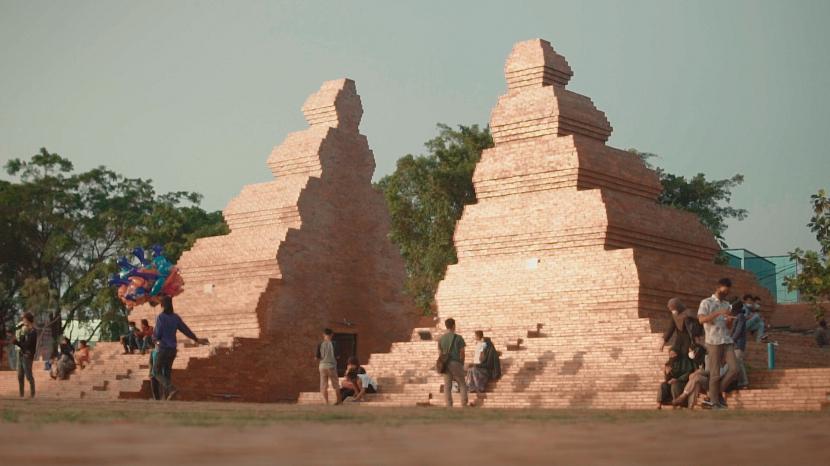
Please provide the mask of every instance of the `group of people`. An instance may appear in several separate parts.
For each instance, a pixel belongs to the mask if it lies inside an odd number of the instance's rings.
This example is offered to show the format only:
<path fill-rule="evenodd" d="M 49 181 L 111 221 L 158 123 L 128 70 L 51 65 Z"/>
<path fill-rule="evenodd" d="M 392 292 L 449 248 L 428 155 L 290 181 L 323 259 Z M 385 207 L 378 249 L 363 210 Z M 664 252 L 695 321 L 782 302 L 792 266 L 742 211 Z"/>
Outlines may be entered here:
<path fill-rule="evenodd" d="M 475 406 L 467 401 L 469 392 L 485 392 L 489 381 L 501 378 L 500 355 L 490 338 L 484 336 L 483 331 L 475 331 L 474 362 L 465 366 L 465 354 L 466 344 L 463 337 L 457 334 L 455 320 L 451 318 L 445 321 L 446 333 L 438 340 L 438 351 L 443 362 L 444 388 L 446 406 L 453 407 L 453 390 L 460 392 L 462 406 Z M 377 385 L 360 365 L 358 360 L 355 356 L 349 357 L 342 382 L 338 376 L 336 350 L 333 342 L 334 332 L 328 328 L 323 331 L 322 340 L 317 347 L 316 355 L 320 379 L 320 392 L 325 403 L 330 404 L 328 389 L 330 385 L 336 396 L 335 406 L 347 401 L 362 401 L 366 393 L 374 393 L 377 389 Z"/>
<path fill-rule="evenodd" d="M 134 321 L 128 321 L 128 332 L 120 337 L 120 341 L 124 348 L 124 354 L 134 354 L 137 349 L 142 356 L 153 349 L 153 341 L 154 327 L 150 325 L 147 319 L 141 319 L 141 328 L 137 328 Z"/>
<path fill-rule="evenodd" d="M 68 338 L 64 336 L 60 340 L 56 353 L 51 362 L 50 376 L 54 379 L 66 380 L 76 368 L 84 369 L 90 361 L 90 348 L 86 340 L 79 340 L 77 351 Z"/>
<path fill-rule="evenodd" d="M 343 382 L 339 380 L 337 365 L 336 351 L 333 340 L 334 334 L 333 330 L 327 328 L 323 330 L 322 341 L 318 344 L 315 356 L 318 362 L 318 367 L 320 378 L 320 391 L 325 403 L 329 405 L 328 386 L 332 387 L 336 397 L 335 405 L 339 405 L 346 401 L 361 402 L 367 393 L 377 393 L 377 383 L 367 374 L 365 369 L 361 366 L 358 358 L 354 355 L 349 357 L 344 372 Z"/>
<path fill-rule="evenodd" d="M 164 296 L 161 300 L 162 311 L 157 318 L 155 328 L 145 319 L 141 321 L 142 329 L 137 329 L 134 323 L 130 321 L 130 331 L 122 339 L 126 353 L 132 354 L 136 349 L 141 350 L 143 354 L 151 348 L 150 365 L 151 385 L 153 386 L 154 398 L 166 400 L 172 399 L 177 393 L 177 389 L 172 383 L 172 366 L 177 354 L 177 344 L 176 333 L 181 332 L 198 344 L 208 344 L 208 340 L 199 338 L 188 328 L 179 315 L 174 312 L 172 298 Z M 20 398 L 25 396 L 25 382 L 29 381 L 30 397 L 34 397 L 36 392 L 33 371 L 34 362 L 38 347 L 38 332 L 32 312 L 25 312 L 15 332 L 9 335 L 12 343 L 17 347 L 17 370 Z M 78 366 L 82 369 L 88 365 L 91 359 L 90 348 L 85 340 L 80 340 L 78 348 L 74 348 L 67 337 L 61 337 L 51 364 L 51 376 L 56 379 L 66 379 Z"/>
<path fill-rule="evenodd" d="M 456 322 L 452 317 L 444 321 L 446 332 L 438 341 L 439 360 L 437 369 L 444 375 L 444 386 L 445 402 L 447 407 L 453 407 L 453 392 L 456 386 L 460 394 L 462 406 L 475 406 L 474 402 L 468 402 L 468 392 L 481 393 L 486 392 L 486 387 L 490 380 L 497 380 L 501 378 L 501 370 L 500 355 L 490 338 L 484 336 L 483 331 L 479 330 L 475 331 L 475 343 L 474 358 L 472 364 L 465 364 L 465 352 L 466 344 L 462 336 L 456 333 Z"/>
<path fill-rule="evenodd" d="M 17 347 L 17 375 L 19 386 L 19 397 L 25 397 L 25 383 L 28 382 L 30 398 L 34 398 L 36 391 L 36 386 L 34 376 L 34 362 L 38 347 L 39 332 L 35 322 L 35 316 L 30 312 L 25 312 L 13 333 L 9 334 L 11 343 Z M 90 348 L 86 340 L 79 340 L 77 351 L 66 336 L 62 336 L 54 350 L 47 367 L 50 371 L 50 376 L 54 379 L 66 380 L 76 368 L 85 368 L 90 362 Z"/>
<path fill-rule="evenodd" d="M 667 404 L 693 408 L 700 392 L 708 392 L 708 398 L 701 403 L 703 407 L 718 410 L 727 408 L 726 392 L 736 389 L 748 388 L 749 384 L 744 360 L 748 338 L 754 335 L 757 341 L 766 341 L 766 325 L 760 313 L 761 298 L 746 293 L 741 299 L 729 299 L 732 286 L 731 279 L 723 278 L 718 283 L 713 295 L 701 301 L 696 313 L 692 313 L 678 298 L 670 299 L 667 306 L 672 315 L 672 324 L 664 334 L 661 350 L 674 338 L 669 351 L 669 357 L 663 368 L 665 379 L 660 388 L 658 396 L 658 409 Z"/>

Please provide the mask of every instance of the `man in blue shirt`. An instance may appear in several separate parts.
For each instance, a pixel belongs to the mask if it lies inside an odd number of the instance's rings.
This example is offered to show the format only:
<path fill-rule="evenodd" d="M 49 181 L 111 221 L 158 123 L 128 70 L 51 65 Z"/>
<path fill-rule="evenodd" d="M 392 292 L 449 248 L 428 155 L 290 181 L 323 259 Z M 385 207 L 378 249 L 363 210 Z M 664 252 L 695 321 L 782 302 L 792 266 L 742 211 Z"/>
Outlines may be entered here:
<path fill-rule="evenodd" d="M 176 332 L 180 331 L 186 336 L 198 344 L 208 344 L 208 340 L 198 338 L 183 321 L 179 315 L 174 312 L 172 298 L 165 296 L 161 301 L 163 312 L 158 315 L 153 335 L 153 339 L 158 343 L 158 348 L 153 369 L 156 378 L 161 385 L 161 399 L 172 400 L 178 390 L 172 385 L 172 366 L 177 353 L 177 345 Z"/>

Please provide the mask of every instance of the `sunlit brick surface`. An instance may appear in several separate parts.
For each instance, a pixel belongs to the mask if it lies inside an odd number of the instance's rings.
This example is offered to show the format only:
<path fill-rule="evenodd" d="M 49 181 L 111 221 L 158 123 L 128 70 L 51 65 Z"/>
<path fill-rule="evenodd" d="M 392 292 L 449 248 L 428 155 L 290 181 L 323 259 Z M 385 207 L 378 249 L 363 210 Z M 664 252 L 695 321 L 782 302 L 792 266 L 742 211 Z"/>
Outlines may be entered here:
<path fill-rule="evenodd" d="M 496 147 L 485 151 L 475 171 L 474 180 L 478 203 L 467 206 L 454 234 L 459 261 L 449 268 L 436 296 L 439 319 L 454 317 L 468 345 L 468 362 L 472 357 L 473 331 L 484 330 L 502 352 L 504 377 L 477 399 L 485 407 L 533 407 L 654 408 L 666 354 L 658 351 L 662 332 L 669 323 L 665 302 L 676 295 L 692 308 L 712 292 L 719 277 L 732 277 L 736 293 L 753 293 L 772 303 L 771 297 L 750 273 L 713 264 L 719 245 L 694 215 L 658 205 L 655 201 L 661 189 L 657 174 L 632 154 L 604 145 L 612 130 L 606 118 L 588 98 L 564 89 L 573 71 L 545 40 L 533 40 L 516 44 L 505 66 L 508 89 L 493 109 L 490 124 Z M 382 392 L 371 401 L 376 405 L 443 404 L 442 378 L 433 371 L 440 326 L 422 329 L 434 338 L 426 341 L 415 331 L 411 342 L 394 344 L 391 352 L 372 355 L 366 369 L 378 379 Z M 752 381 L 759 390 L 743 391 L 734 401 L 738 407 L 776 409 L 818 409 L 827 399 L 829 369 L 765 372 L 765 347 L 751 343 Z M 828 354 L 809 347 L 809 337 L 789 335 L 782 367 L 829 367 Z M 300 402 L 319 403 L 319 395 L 303 393 Z"/>

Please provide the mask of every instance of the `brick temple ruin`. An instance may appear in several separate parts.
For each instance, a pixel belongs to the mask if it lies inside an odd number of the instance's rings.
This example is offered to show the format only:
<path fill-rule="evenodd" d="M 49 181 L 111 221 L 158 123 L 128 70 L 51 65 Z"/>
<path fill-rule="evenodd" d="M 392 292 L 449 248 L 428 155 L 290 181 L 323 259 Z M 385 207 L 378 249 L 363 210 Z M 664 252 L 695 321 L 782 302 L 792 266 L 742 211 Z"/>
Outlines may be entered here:
<path fill-rule="evenodd" d="M 604 114 L 588 98 L 565 89 L 573 73 L 566 60 L 543 39 L 517 43 L 504 66 L 508 92 L 500 97 L 489 121 L 495 147 L 484 151 L 473 178 L 478 202 L 466 207 L 453 236 L 459 262 L 449 267 L 436 295 L 439 322 L 453 316 L 468 344 L 468 361 L 472 354 L 473 331 L 482 329 L 502 352 L 504 377 L 476 398 L 481 407 L 527 407 L 653 408 L 666 354 L 658 350 L 662 331 L 670 324 L 665 302 L 675 295 L 694 307 L 712 292 L 719 277 L 732 276 L 735 290 L 761 295 L 766 303 L 774 301 L 751 273 L 714 264 L 719 247 L 711 233 L 692 214 L 656 204 L 661 187 L 657 174 L 633 154 L 605 145 L 612 129 Z M 377 378 L 382 389 L 375 402 L 394 405 L 443 405 L 443 378 L 433 371 L 437 338 L 444 330 L 439 326 L 415 330 L 411 341 L 394 344 L 391 352 L 372 355 L 365 368 Z M 735 406 L 772 408 L 780 397 L 788 400 L 784 407 L 815 408 L 827 401 L 830 371 L 821 370 L 788 375 L 792 384 L 819 386 L 793 395 L 780 374 L 754 370 L 751 386 L 770 389 L 742 391 Z M 303 393 L 300 402 L 320 403 L 318 393 Z M 754 368 L 764 367 L 756 357 L 765 350 L 752 344 Z M 830 360 L 819 355 L 810 364 L 829 366 Z M 798 357 L 789 361 L 798 368 Z"/>
<path fill-rule="evenodd" d="M 495 146 L 484 152 L 473 177 L 478 202 L 466 207 L 454 236 L 459 261 L 449 267 L 436 296 L 438 318 L 432 326 L 416 328 L 413 307 L 403 295 L 404 268 L 396 248 L 388 240 L 389 219 L 381 196 L 370 187 L 374 161 L 365 137 L 357 132 L 362 109 L 352 80 L 328 81 L 302 108 L 311 127 L 289 135 L 268 160 L 276 181 L 248 186 L 223 211 L 232 233 L 200 240 L 180 259 L 187 291 L 176 299 L 176 308 L 197 334 L 211 339 L 210 347 L 181 347 L 173 375 L 184 399 L 320 402 L 313 350 L 322 326 L 335 328 L 345 352 L 354 350 L 380 385 L 380 393 L 368 396 L 368 406 L 443 405 L 443 379 L 433 370 L 442 319 L 454 316 L 472 354 L 473 331 L 482 329 L 501 351 L 504 377 L 473 398 L 482 407 L 653 408 L 666 354 L 658 351 L 662 331 L 670 324 L 664 303 L 675 295 L 694 308 L 721 276 L 733 277 L 735 293 L 751 292 L 773 302 L 751 273 L 714 264 L 719 245 L 694 215 L 656 204 L 661 188 L 657 175 L 636 156 L 605 144 L 612 129 L 604 114 L 586 97 L 565 89 L 573 74 L 566 60 L 543 39 L 517 43 L 504 66 L 508 89 L 492 111 L 490 124 Z M 730 400 L 730 406 L 754 409 L 819 409 L 827 404 L 830 391 L 830 355 L 817 349 L 808 336 L 783 329 L 772 333 L 779 346 L 779 370 L 765 370 L 766 349 L 752 340 L 749 344 L 750 387 Z M 145 358 L 121 355 L 118 343 L 99 343 L 91 367 L 62 382 L 40 381 L 40 395 L 73 398 L 148 398 Z M 0 394 L 16 394 L 16 379 L 0 378 Z M 158 310 L 146 307 L 133 311 L 132 319 L 152 318 Z M 766 310 L 767 321 L 789 322 L 772 308 Z"/>

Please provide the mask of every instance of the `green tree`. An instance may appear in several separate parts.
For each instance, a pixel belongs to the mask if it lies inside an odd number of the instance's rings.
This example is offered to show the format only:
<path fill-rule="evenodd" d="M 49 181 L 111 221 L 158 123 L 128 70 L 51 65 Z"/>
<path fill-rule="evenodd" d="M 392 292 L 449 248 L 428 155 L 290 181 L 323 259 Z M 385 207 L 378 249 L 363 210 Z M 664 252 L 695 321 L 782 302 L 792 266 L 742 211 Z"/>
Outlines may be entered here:
<path fill-rule="evenodd" d="M 798 264 L 799 273 L 792 277 L 786 277 L 784 281 L 790 291 L 797 290 L 801 297 L 814 305 L 817 318 L 824 318 L 824 310 L 819 303 L 830 301 L 830 202 L 826 190 L 822 189 L 810 197 L 813 210 L 813 216 L 807 226 L 815 233 L 820 247 L 819 251 L 805 251 L 799 248 L 790 253 L 790 258 Z"/>
<path fill-rule="evenodd" d="M 745 209 L 732 207 L 729 203 L 731 200 L 732 190 L 743 184 L 744 178 L 742 174 L 736 174 L 729 178 L 717 180 L 708 180 L 702 172 L 690 178 L 680 175 L 671 174 L 662 169 L 651 164 L 650 159 L 658 158 L 657 154 L 641 152 L 629 148 L 629 152 L 638 156 L 651 168 L 657 172 L 663 189 L 658 199 L 659 204 L 687 211 L 696 214 L 703 225 L 707 227 L 717 239 L 722 248 L 727 247 L 724 237 L 728 219 L 734 219 L 741 220 L 745 219 L 748 213 Z"/>
<path fill-rule="evenodd" d="M 125 177 L 103 167 L 75 174 L 71 161 L 42 149 L 28 160 L 12 159 L 5 166 L 7 173 L 18 178 L 18 182 L 3 181 L 0 185 L 0 229 L 3 234 L 0 244 L 0 326 L 5 328 L 22 309 L 37 308 L 39 313 L 62 317 L 65 326 L 68 321 L 102 319 L 102 327 L 117 331 L 127 313 L 106 283 L 108 275 L 115 271 L 114 257 L 128 252 L 134 245 L 163 244 L 172 262 L 200 236 L 226 233 L 227 229 L 219 212 L 206 212 L 198 206 L 202 197 L 196 193 L 180 192 L 158 195 L 149 180 Z"/>
<path fill-rule="evenodd" d="M 476 202 L 472 181 L 473 171 L 483 150 L 494 145 L 488 129 L 461 125 L 456 129 L 443 124 L 438 124 L 438 136 L 426 142 L 427 154 L 416 156 L 409 154 L 398 160 L 396 170 L 391 174 L 384 177 L 376 184 L 384 193 L 392 218 L 391 238 L 400 248 L 407 267 L 408 279 L 406 286 L 408 292 L 425 312 L 429 312 L 437 286 L 444 275 L 447 265 L 457 261 L 453 240 L 455 225 L 462 213 L 464 205 Z"/>

